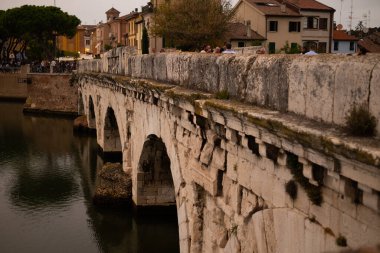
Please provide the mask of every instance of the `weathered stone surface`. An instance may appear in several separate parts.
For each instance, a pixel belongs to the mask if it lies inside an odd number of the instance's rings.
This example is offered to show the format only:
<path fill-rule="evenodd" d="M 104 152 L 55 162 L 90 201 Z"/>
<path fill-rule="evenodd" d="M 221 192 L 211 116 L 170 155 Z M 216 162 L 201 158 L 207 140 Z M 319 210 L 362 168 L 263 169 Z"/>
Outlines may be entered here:
<path fill-rule="evenodd" d="M 132 184 L 131 177 L 124 172 L 120 163 L 106 163 L 97 173 L 97 179 L 95 192 L 93 198 L 94 203 L 102 205 L 107 204 L 129 204 L 131 201 L 132 191 L 131 193 Z"/>
<path fill-rule="evenodd" d="M 379 176 L 380 156 L 379 143 L 377 139 L 352 138 L 329 126 L 295 115 L 271 111 L 235 101 L 211 99 L 207 96 L 195 95 L 193 91 L 141 79 L 122 81 L 120 76 L 115 83 L 107 77 L 87 75 L 78 78 L 86 115 L 90 113 L 89 96 L 93 100 L 95 116 L 93 121 L 98 131 L 97 139 L 100 146 L 104 146 L 108 136 L 104 124 L 109 106 L 114 109 L 123 155 L 123 170 L 131 172 L 133 184 L 133 201 L 138 205 L 151 205 L 167 201 L 166 196 L 171 196 L 171 204 L 177 204 L 181 252 L 260 252 L 321 252 L 338 250 L 335 240 L 339 235 L 346 237 L 350 248 L 379 243 L 379 216 L 377 180 Z M 261 56 L 256 57 L 202 55 L 187 53 L 175 54 L 159 54 L 147 57 L 135 56 L 126 58 L 125 72 L 138 78 L 149 77 L 184 86 L 216 91 L 226 88 L 246 102 L 254 96 L 256 100 L 270 107 L 280 107 L 286 102 L 282 96 L 288 86 L 288 99 L 300 96 L 303 102 L 295 101 L 292 106 L 308 102 L 299 113 L 308 117 L 333 118 L 332 110 L 333 102 L 330 91 L 335 89 L 334 69 L 341 60 L 339 56 L 319 56 L 314 58 L 298 56 Z M 316 177 L 310 165 L 316 164 L 325 168 L 323 181 L 320 185 L 323 201 L 320 206 L 313 205 L 305 188 L 298 182 L 298 195 L 293 201 L 285 191 L 285 182 L 301 179 L 294 174 L 299 160 L 310 167 L 305 169 L 305 175 L 312 180 Z M 170 168 L 165 175 L 155 174 L 157 181 L 152 184 L 153 174 L 142 172 L 140 161 L 145 160 L 144 141 L 153 136 L 161 139 L 170 160 Z M 365 70 L 365 65 L 370 65 L 375 56 L 361 59 L 364 65 L 354 56 L 351 63 L 342 57 L 347 66 Z M 278 157 L 267 151 L 270 144 L 280 150 Z M 172 179 L 174 190 L 155 186 L 168 183 Z M 316 75 L 311 70 L 326 74 L 326 81 Z M 307 107 L 312 105 L 311 101 L 316 102 L 316 110 Z M 144 72 L 144 68 L 154 68 L 152 72 Z M 271 98 L 265 98 L 270 93 L 276 94 Z M 352 82 L 351 90 L 358 90 Z M 250 73 L 256 77 L 249 81 Z M 332 60 L 325 67 L 323 62 Z M 149 184 L 145 184 L 144 178 L 149 179 Z M 162 155 L 158 150 L 154 157 Z M 309 77 L 311 81 L 302 86 Z M 203 71 L 199 72 L 198 66 L 202 66 Z M 357 82 L 365 78 L 364 73 Z M 347 75 L 338 80 L 344 81 Z M 118 64 L 118 71 L 123 71 Z M 272 88 L 283 93 L 276 93 Z"/>
<path fill-rule="evenodd" d="M 77 109 L 78 101 L 78 87 L 70 84 L 70 79 L 71 75 L 65 74 L 29 74 L 28 77 L 32 79 L 31 83 L 27 85 L 27 91 L 28 97 L 24 106 L 24 111 L 33 112 L 39 112 L 60 114 L 73 115 L 77 115 L 78 107 Z"/>

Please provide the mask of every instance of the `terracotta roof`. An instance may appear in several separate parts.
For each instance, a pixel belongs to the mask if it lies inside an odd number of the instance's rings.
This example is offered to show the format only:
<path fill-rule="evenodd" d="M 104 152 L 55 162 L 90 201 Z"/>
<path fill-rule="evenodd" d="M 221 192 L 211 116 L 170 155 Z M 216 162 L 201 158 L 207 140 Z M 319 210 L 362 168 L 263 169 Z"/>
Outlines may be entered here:
<path fill-rule="evenodd" d="M 376 32 L 372 34 L 360 40 L 359 39 L 358 45 L 363 47 L 369 52 L 376 53 L 380 53 L 380 32 Z"/>
<path fill-rule="evenodd" d="M 286 2 L 287 2 L 294 5 L 299 8 L 305 10 L 313 10 L 330 11 L 334 11 L 336 10 L 332 8 L 319 2 L 315 0 L 286 0 Z"/>
<path fill-rule="evenodd" d="M 301 16 L 299 13 L 287 7 L 286 6 L 285 11 L 281 11 L 281 4 L 275 0 L 246 0 L 246 2 L 247 2 L 255 8 L 259 10 L 267 16 Z"/>
<path fill-rule="evenodd" d="M 359 39 L 355 37 L 355 36 L 347 34 L 348 33 L 344 30 L 334 30 L 333 33 L 333 40 L 338 41 L 356 41 Z"/>
<path fill-rule="evenodd" d="M 249 38 L 247 35 L 247 26 L 241 23 L 230 23 L 228 26 L 228 31 L 227 36 L 229 40 L 267 40 L 262 36 L 258 34 L 258 33 L 251 29 L 251 35 Z"/>
<path fill-rule="evenodd" d="M 113 7 L 107 11 L 106 14 L 109 13 L 118 13 L 119 15 L 120 12 L 118 10 Z"/>

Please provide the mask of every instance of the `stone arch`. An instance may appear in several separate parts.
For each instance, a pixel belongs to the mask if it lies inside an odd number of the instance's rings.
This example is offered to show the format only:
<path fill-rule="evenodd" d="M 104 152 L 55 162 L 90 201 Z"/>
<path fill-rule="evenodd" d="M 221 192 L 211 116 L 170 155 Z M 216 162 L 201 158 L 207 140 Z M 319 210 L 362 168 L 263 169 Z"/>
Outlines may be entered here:
<path fill-rule="evenodd" d="M 121 157 L 122 155 L 122 148 L 119 129 L 118 125 L 114 111 L 112 107 L 108 107 L 106 113 L 104 123 L 104 128 L 103 135 L 104 133 L 103 142 L 103 153 L 107 153 L 110 155 L 117 157 Z M 120 160 L 122 159 L 117 159 Z"/>
<path fill-rule="evenodd" d="M 93 100 L 91 95 L 89 96 L 88 109 L 88 127 L 91 129 L 96 129 L 96 125 L 95 112 Z"/>
<path fill-rule="evenodd" d="M 137 196 L 135 197 L 136 205 L 147 206 L 171 206 L 176 204 L 175 192 L 173 180 L 170 167 L 171 165 L 169 157 L 167 153 L 166 147 L 162 139 L 153 134 L 148 136 L 144 143 L 138 164 L 137 173 Z"/>

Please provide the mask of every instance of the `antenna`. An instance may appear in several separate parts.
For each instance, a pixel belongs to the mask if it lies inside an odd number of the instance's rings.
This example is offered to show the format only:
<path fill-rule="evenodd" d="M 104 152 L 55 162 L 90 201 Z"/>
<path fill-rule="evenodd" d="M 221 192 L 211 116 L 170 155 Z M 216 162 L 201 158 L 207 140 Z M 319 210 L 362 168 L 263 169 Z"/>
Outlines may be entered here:
<path fill-rule="evenodd" d="M 342 20 L 341 22 L 342 18 L 342 9 L 343 1 L 345 0 L 341 0 L 340 13 L 339 24 L 342 24 Z"/>
<path fill-rule="evenodd" d="M 371 12 L 369 9 L 367 19 L 367 26 L 368 28 L 372 26 L 370 26 L 371 18 Z"/>
<path fill-rule="evenodd" d="M 352 30 L 352 26 L 353 16 L 353 0 L 351 0 L 351 9 L 349 19 L 349 24 L 350 32 Z"/>

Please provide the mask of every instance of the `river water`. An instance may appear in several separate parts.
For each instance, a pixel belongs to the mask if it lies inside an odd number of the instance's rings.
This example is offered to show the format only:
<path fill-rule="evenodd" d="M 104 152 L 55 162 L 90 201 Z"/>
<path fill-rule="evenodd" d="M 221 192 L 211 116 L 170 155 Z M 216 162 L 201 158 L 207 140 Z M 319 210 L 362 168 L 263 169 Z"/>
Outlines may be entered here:
<path fill-rule="evenodd" d="M 102 160 L 97 154 L 96 138 L 92 137 L 82 137 L 74 136 L 72 130 L 72 120 L 67 119 L 30 116 L 22 114 L 22 104 L 16 103 L 0 102 L 0 253 L 8 253 L 81 252 L 79 253 L 108 252 L 140 253 L 159 252 L 174 253 L 179 252 L 177 218 L 175 214 L 167 215 L 154 212 L 142 215 L 125 208 L 101 208 L 93 206 L 91 199 L 96 179 L 96 168 L 102 165 Z"/>

